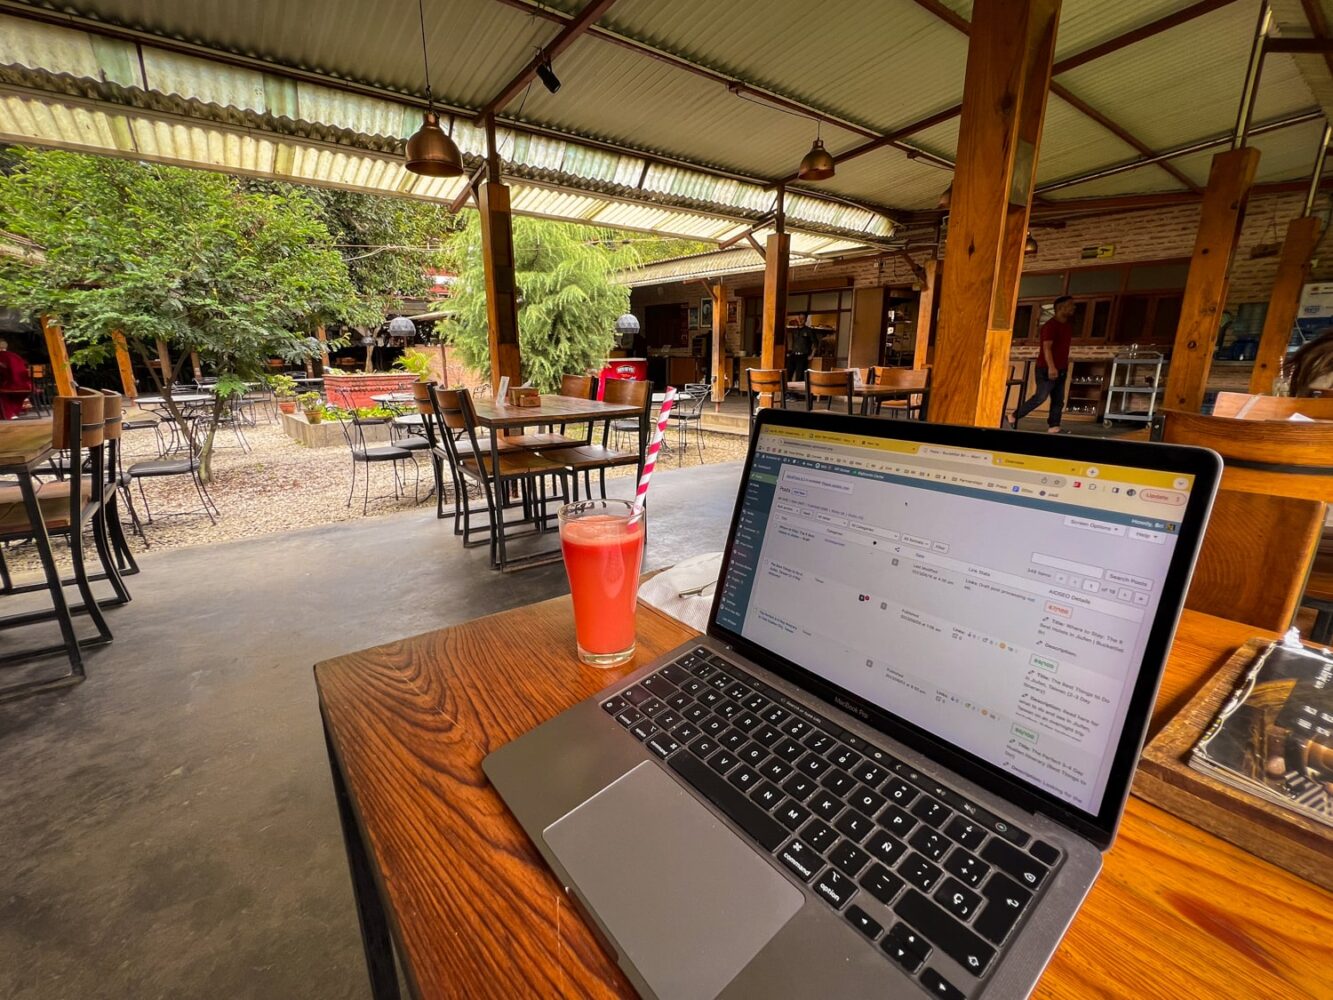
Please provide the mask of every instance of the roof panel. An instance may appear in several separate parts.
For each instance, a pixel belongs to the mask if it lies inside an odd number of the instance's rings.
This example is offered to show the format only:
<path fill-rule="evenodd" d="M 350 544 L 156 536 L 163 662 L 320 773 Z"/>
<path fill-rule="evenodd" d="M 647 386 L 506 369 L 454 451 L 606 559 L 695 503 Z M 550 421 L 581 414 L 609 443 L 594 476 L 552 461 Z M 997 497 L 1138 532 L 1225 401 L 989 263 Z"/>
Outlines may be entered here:
<path fill-rule="evenodd" d="M 1077 174 L 1139 155 L 1134 148 L 1060 98 L 1052 94 L 1048 99 L 1037 164 L 1037 183 Z"/>
<path fill-rule="evenodd" d="M 1261 152 L 1256 176 L 1256 183 L 1264 183 L 1308 179 L 1313 167 L 1317 147 L 1322 137 L 1324 121 L 1318 120 L 1252 137 L 1250 144 Z M 1206 184 L 1213 156 L 1225 146 L 1220 148 L 1179 158 L 1172 162 L 1201 185 Z"/>

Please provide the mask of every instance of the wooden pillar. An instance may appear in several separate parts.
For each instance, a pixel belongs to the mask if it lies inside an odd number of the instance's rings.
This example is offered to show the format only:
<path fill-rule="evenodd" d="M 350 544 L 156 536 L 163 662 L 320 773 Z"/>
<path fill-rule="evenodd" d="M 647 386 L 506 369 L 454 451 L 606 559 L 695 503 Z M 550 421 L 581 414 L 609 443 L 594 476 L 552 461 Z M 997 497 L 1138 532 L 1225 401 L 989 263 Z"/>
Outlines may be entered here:
<path fill-rule="evenodd" d="M 1250 382 L 1250 392 L 1264 394 L 1272 393 L 1274 379 L 1281 371 L 1289 341 L 1290 332 L 1296 320 L 1302 288 L 1309 276 L 1311 259 L 1321 235 L 1321 222 L 1316 216 L 1302 216 L 1290 222 L 1287 229 Z"/>
<path fill-rule="evenodd" d="M 156 346 L 163 385 L 167 386 L 173 383 L 173 364 L 167 342 L 159 338 L 156 342 Z"/>
<path fill-rule="evenodd" d="M 727 324 L 727 293 L 724 281 L 718 281 L 711 289 L 713 300 L 713 326 L 711 344 L 710 370 L 713 377 L 712 399 L 715 404 L 720 404 L 726 396 L 726 349 L 725 340 Z"/>
<path fill-rule="evenodd" d="M 43 314 L 40 319 L 43 334 L 46 341 L 52 376 L 59 396 L 75 396 L 76 389 L 62 327 L 53 317 Z"/>
<path fill-rule="evenodd" d="M 931 416 L 937 421 L 984 426 L 997 426 L 1001 415 L 1019 276 L 1052 63 L 1060 0 L 977 0 L 973 9 L 943 280 L 946 293 L 941 300 L 932 379 Z"/>
<path fill-rule="evenodd" d="M 111 334 L 123 394 L 131 399 L 137 398 L 138 392 L 126 339 L 122 331 L 114 330 Z"/>
<path fill-rule="evenodd" d="M 1164 407 L 1192 412 L 1201 410 L 1219 327 L 1219 318 L 1225 306 L 1231 263 L 1244 219 L 1246 205 L 1259 160 L 1259 150 L 1245 147 L 1216 154 L 1212 162 L 1208 184 L 1203 197 L 1199 225 L 1183 297 L 1180 320 L 1170 360 Z"/>
<path fill-rule="evenodd" d="M 785 361 L 785 337 L 790 251 L 790 235 L 784 233 L 770 235 L 766 241 L 761 338 L 761 368 L 768 369 L 780 368 Z"/>
<path fill-rule="evenodd" d="M 196 382 L 201 381 L 203 377 L 202 368 L 199 356 L 197 352 L 192 351 L 190 354 L 190 359 L 193 376 Z M 307 370 L 307 375 L 310 373 Z"/>
<path fill-rule="evenodd" d="M 915 336 L 912 368 L 921 371 L 926 368 L 930 338 L 933 326 L 934 308 L 939 271 L 938 260 L 933 257 L 922 265 L 925 275 L 920 295 L 915 326 Z"/>
<path fill-rule="evenodd" d="M 477 198 L 481 219 L 482 246 L 489 332 L 492 389 L 497 392 L 501 377 L 508 376 L 512 385 L 521 384 L 521 370 L 510 198 L 509 188 L 495 179 L 488 179 L 480 185 Z"/>
<path fill-rule="evenodd" d="M 316 328 L 316 338 L 320 342 L 321 360 L 323 369 L 328 369 L 330 364 L 329 354 L 327 348 L 327 332 L 324 324 L 319 324 Z"/>

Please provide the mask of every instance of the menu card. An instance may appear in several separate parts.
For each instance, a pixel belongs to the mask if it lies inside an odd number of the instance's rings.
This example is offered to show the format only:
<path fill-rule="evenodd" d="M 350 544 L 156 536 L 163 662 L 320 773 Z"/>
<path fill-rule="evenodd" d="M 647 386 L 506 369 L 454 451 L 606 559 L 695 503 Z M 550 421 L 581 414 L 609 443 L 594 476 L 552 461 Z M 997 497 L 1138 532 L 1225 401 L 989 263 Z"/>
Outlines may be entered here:
<path fill-rule="evenodd" d="M 1238 680 L 1238 685 L 1191 753 L 1190 766 L 1231 786 L 1333 827 L 1333 659 L 1326 652 L 1307 648 L 1291 637 L 1262 649 Z"/>

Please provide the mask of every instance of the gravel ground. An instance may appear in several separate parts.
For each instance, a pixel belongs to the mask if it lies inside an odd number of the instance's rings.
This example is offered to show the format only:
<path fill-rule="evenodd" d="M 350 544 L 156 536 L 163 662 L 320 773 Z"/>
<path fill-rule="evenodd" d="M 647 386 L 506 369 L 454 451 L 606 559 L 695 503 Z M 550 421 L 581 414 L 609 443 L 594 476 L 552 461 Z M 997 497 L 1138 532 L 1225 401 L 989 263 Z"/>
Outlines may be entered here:
<path fill-rule="evenodd" d="M 413 467 L 405 467 L 405 497 L 394 500 L 392 475 L 383 464 L 371 468 L 369 512 L 362 514 L 362 477 L 366 466 L 358 466 L 356 495 L 350 509 L 347 505 L 352 465 L 346 447 L 306 448 L 286 436 L 277 423 L 266 424 L 261 417 L 257 426 L 244 429 L 251 452 L 243 452 L 230 432 L 220 429 L 213 461 L 214 482 L 207 487 L 221 514 L 214 525 L 203 512 L 191 481 L 187 476 L 144 480 L 144 490 L 156 521 L 145 526 L 148 545 L 153 551 L 216 543 L 362 518 L 433 512 L 434 499 L 428 499 L 432 478 L 428 457 L 419 457 L 421 505 L 413 500 Z M 743 460 L 748 439 L 737 435 L 704 433 L 704 463 Z M 140 459 L 156 457 L 155 436 L 149 429 L 125 434 L 124 467 Z M 13 573 L 41 572 L 34 547 L 25 541 L 5 548 L 5 557 Z M 673 448 L 661 457 L 659 468 L 677 468 L 681 458 L 674 431 L 668 439 Z M 122 511 L 132 549 L 143 552 L 146 542 L 130 533 L 128 513 Z M 682 465 L 701 465 L 693 438 Z M 146 516 L 137 485 L 131 494 L 141 521 Z M 64 543 L 56 539 L 56 558 L 68 561 Z M 611 476 L 633 475 L 633 467 L 610 471 Z M 179 516 L 160 516 L 177 511 L 193 511 Z"/>

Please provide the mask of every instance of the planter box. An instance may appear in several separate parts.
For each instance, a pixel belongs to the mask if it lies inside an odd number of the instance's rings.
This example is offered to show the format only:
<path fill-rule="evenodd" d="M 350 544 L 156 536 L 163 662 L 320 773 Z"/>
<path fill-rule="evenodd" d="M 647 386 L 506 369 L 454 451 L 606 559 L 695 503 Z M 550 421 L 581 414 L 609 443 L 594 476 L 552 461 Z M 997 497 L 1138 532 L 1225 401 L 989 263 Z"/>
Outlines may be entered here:
<path fill-rule="evenodd" d="M 412 387 L 417 381 L 417 377 L 409 373 L 383 373 L 383 374 L 340 376 L 326 375 L 324 386 L 327 400 L 330 404 L 346 409 L 378 406 L 371 396 L 412 391 Z"/>
<path fill-rule="evenodd" d="M 304 414 L 298 412 L 294 414 L 280 414 L 283 431 L 294 440 L 307 447 L 335 447 L 346 448 L 347 444 L 338 421 L 327 418 L 319 424 L 312 425 L 305 419 Z M 368 444 L 389 443 L 389 428 L 387 424 L 363 425 L 364 438 Z"/>

